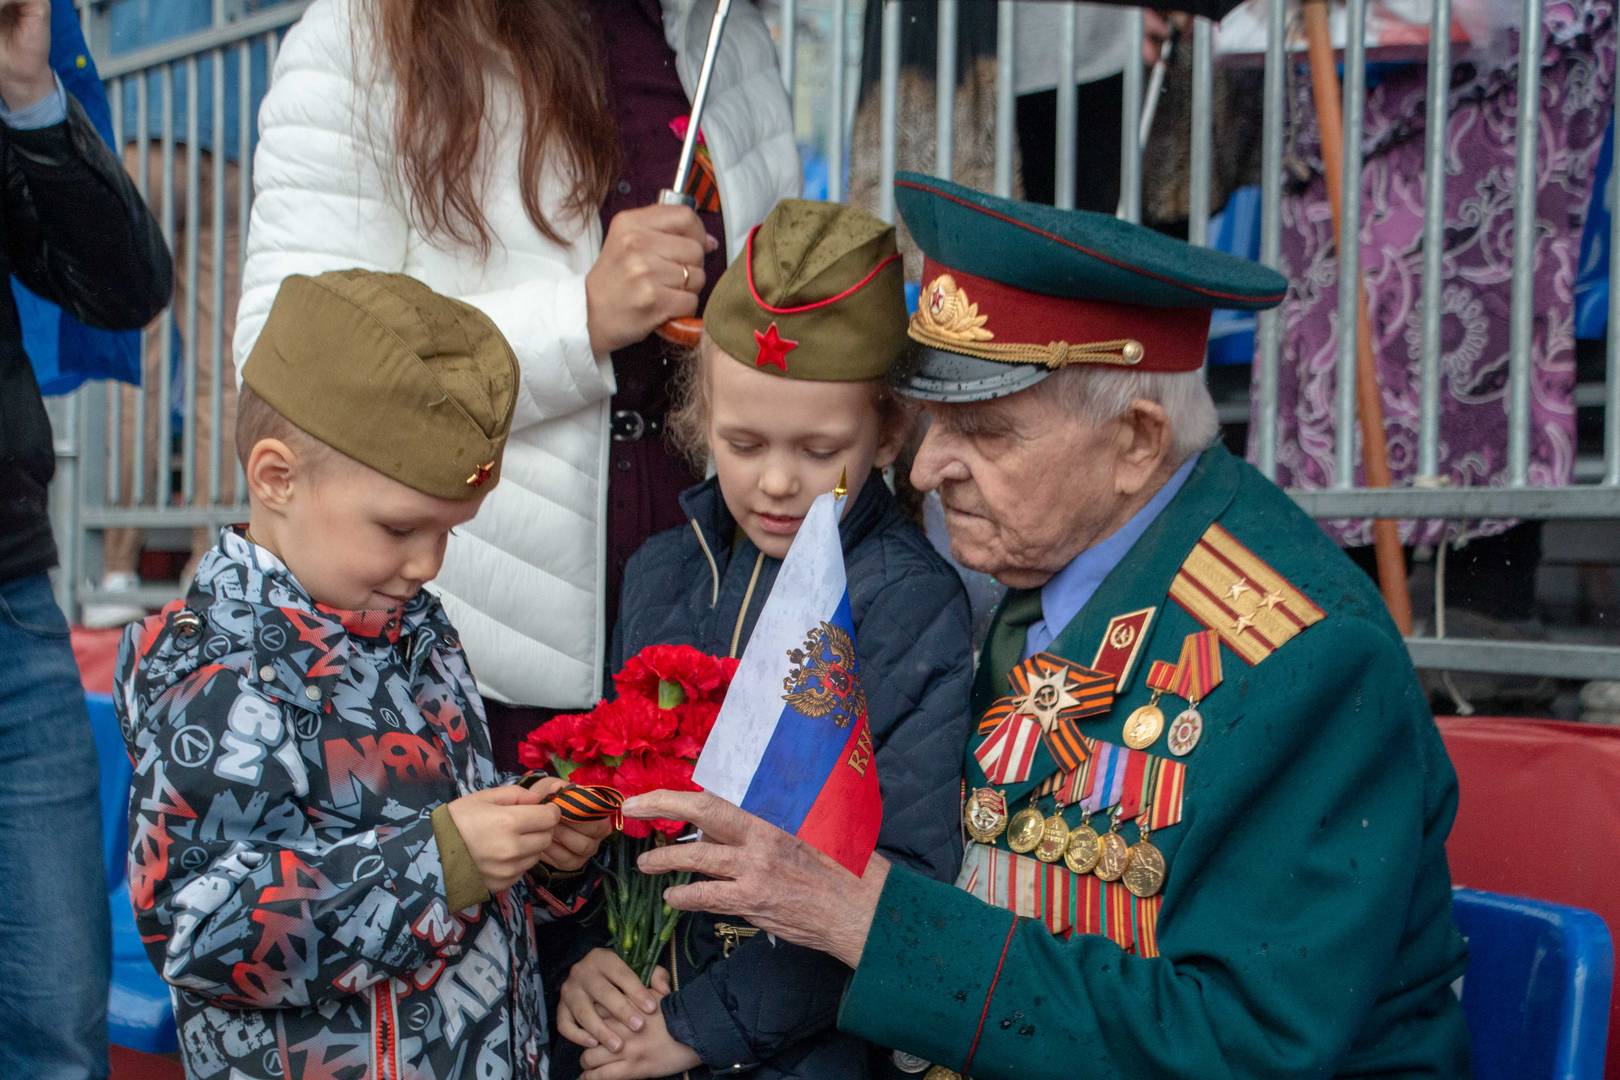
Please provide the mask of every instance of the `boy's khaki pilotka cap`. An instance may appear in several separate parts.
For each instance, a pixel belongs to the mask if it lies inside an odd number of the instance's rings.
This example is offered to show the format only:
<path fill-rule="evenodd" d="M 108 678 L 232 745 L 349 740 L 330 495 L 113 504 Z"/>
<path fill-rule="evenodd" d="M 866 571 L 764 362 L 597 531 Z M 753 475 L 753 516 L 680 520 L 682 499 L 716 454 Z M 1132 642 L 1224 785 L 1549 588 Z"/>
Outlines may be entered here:
<path fill-rule="evenodd" d="M 790 199 L 781 201 L 750 235 L 744 252 L 718 280 L 704 313 L 704 329 L 719 348 L 746 366 L 791 378 L 830 381 L 881 380 L 908 344 L 902 270 L 893 227 L 860 210 L 839 204 Z"/>
<path fill-rule="evenodd" d="M 515 353 L 491 320 L 476 308 L 439 294 L 410 276 L 348 269 L 312 277 L 294 274 L 283 281 L 264 327 L 243 368 L 242 381 L 292 424 L 343 454 L 423 493 L 446 499 L 468 499 L 486 492 L 498 481 L 502 452 L 511 424 L 519 375 Z"/>

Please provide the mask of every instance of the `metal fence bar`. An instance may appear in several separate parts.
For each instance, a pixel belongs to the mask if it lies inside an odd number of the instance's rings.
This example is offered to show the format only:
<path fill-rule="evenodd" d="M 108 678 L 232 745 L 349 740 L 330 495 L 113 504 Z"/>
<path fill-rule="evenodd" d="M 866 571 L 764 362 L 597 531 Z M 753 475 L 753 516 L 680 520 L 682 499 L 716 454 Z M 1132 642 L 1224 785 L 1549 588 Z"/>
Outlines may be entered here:
<path fill-rule="evenodd" d="M 832 61 L 833 71 L 830 82 L 832 122 L 830 128 L 830 145 L 828 149 L 828 197 L 831 202 L 843 201 L 845 186 L 845 150 L 847 138 L 847 113 L 845 95 L 845 83 L 848 29 L 848 0 L 835 0 L 833 7 Z"/>
<path fill-rule="evenodd" d="M 1610 204 L 1611 226 L 1610 236 L 1611 270 L 1609 283 L 1605 398 L 1604 403 L 1604 458 L 1603 484 L 1620 487 L 1620 259 L 1613 258 L 1613 253 L 1620 252 L 1620 207 Z M 1615 108 L 1613 114 L 1613 130 L 1616 141 L 1620 145 L 1620 108 Z M 1620 106 L 1620 82 L 1616 82 L 1616 104 Z M 1610 190 L 1620 190 L 1619 184 Z"/>
<path fill-rule="evenodd" d="M 175 314 L 172 302 L 165 308 L 160 324 L 159 356 L 159 396 L 152 406 L 157 410 L 158 436 L 155 451 L 157 501 L 159 506 L 166 506 L 170 501 L 172 490 L 171 450 L 172 446 L 172 372 L 174 360 L 173 340 L 175 329 Z M 162 110 L 161 147 L 162 158 L 160 191 L 162 232 L 170 250 L 174 250 L 176 236 L 174 198 L 175 178 L 174 86 L 175 76 L 174 64 L 163 67 L 160 98 Z"/>
<path fill-rule="evenodd" d="M 937 177 L 948 180 L 952 178 L 955 137 L 954 122 L 957 74 L 958 0 L 939 0 L 937 20 L 936 81 L 936 135 L 934 172 Z"/>
<path fill-rule="evenodd" d="M 780 61 L 781 71 L 790 101 L 794 98 L 796 66 L 798 0 L 781 0 L 780 14 L 781 44 Z M 873 2 L 888 2 L 888 0 L 873 0 Z"/>
<path fill-rule="evenodd" d="M 1445 139 L 1449 106 L 1451 0 L 1433 0 L 1428 61 L 1428 95 L 1425 137 L 1422 323 L 1421 350 L 1418 358 L 1420 385 L 1418 476 L 1426 478 L 1438 476 L 1441 320 L 1446 168 Z"/>
<path fill-rule="evenodd" d="M 1017 6 L 1013 0 L 999 0 L 997 15 L 996 121 L 994 139 L 994 194 L 1006 198 L 1012 196 L 1013 152 L 1016 134 L 1016 51 L 1015 47 Z"/>
<path fill-rule="evenodd" d="M 186 98 L 185 209 L 185 317 L 182 347 L 182 498 L 187 503 L 194 501 L 196 492 L 197 411 L 200 406 L 198 399 L 198 348 L 200 275 L 198 271 L 199 241 L 197 228 L 200 216 L 200 131 L 198 79 L 199 65 L 195 55 L 185 61 L 187 84 Z"/>
<path fill-rule="evenodd" d="M 1365 54 L 1366 0 L 1347 0 L 1347 39 L 1344 59 L 1342 193 L 1337 270 L 1339 275 L 1338 324 L 1336 483 L 1344 489 L 1354 485 L 1357 424 L 1356 397 L 1356 372 L 1361 288 L 1360 271 L 1360 216 L 1363 114 L 1365 97 Z"/>
<path fill-rule="evenodd" d="M 252 196 L 252 171 L 253 159 L 251 89 L 251 42 L 244 40 L 237 46 L 239 58 L 238 87 L 238 126 L 240 158 L 238 173 L 237 213 L 238 227 L 238 272 L 244 271 L 248 248 L 247 242 Z M 233 433 L 230 458 L 236 479 L 234 490 L 238 504 L 246 501 L 245 473 L 236 453 Z M 234 342 L 226 344 L 232 349 L 229 377 L 235 380 Z"/>
<path fill-rule="evenodd" d="M 256 36 L 276 37 L 276 32 L 295 23 L 309 5 L 310 0 L 282 4 L 232 22 L 225 26 L 208 29 L 108 59 L 105 63 L 98 61 L 98 70 L 104 80 L 137 73 L 143 74 L 159 67 L 217 47 L 231 45 Z"/>
<path fill-rule="evenodd" d="M 109 379 L 104 387 L 99 389 L 106 401 L 108 444 L 113 448 L 112 453 L 117 454 L 122 444 L 122 393 L 118 382 Z M 121 151 L 125 144 L 123 125 L 125 79 L 110 81 L 107 88 L 114 135 L 114 146 Z M 118 467 L 106 470 L 102 485 L 83 485 L 86 493 L 93 493 L 96 502 L 117 501 L 121 498 L 122 480 Z M 81 425 L 88 418 L 81 412 Z M 138 350 L 137 361 L 138 366 L 142 352 Z M 139 170 L 144 175 L 144 161 Z M 104 465 L 106 455 L 102 454 L 101 459 Z"/>
<path fill-rule="evenodd" d="M 211 174 L 212 285 L 211 352 L 210 438 L 209 449 L 207 497 L 210 505 L 220 502 L 222 487 L 220 475 L 224 461 L 223 446 L 225 355 L 228 344 L 224 339 L 226 262 L 225 245 L 226 218 L 225 211 L 225 175 L 226 171 L 224 90 L 225 86 L 225 50 L 216 48 L 211 54 L 213 87 L 212 110 L 212 128 L 214 143 Z M 245 140 L 238 148 L 245 153 Z"/>
<path fill-rule="evenodd" d="M 144 503 L 146 491 L 146 404 L 149 375 L 146 370 L 145 356 L 153 329 L 149 326 L 143 329 L 141 336 L 142 392 L 135 394 L 134 427 L 130 453 L 131 463 L 130 502 Z M 136 141 L 137 189 L 144 202 L 150 202 L 148 161 L 150 152 L 149 127 L 149 90 L 145 76 L 136 79 L 137 124 Z M 112 447 L 113 472 L 122 475 L 123 443 Z"/>
<path fill-rule="evenodd" d="M 1143 106 L 1144 70 L 1137 49 L 1132 48 L 1124 68 L 1121 134 L 1120 215 L 1128 221 L 1137 222 L 1141 221 L 1141 180 L 1142 142 L 1139 136 Z M 1127 16 L 1127 39 L 1132 42 L 1140 42 L 1143 37 L 1143 13 L 1140 7 L 1130 7 Z M 1072 66 L 1063 73 L 1064 78 L 1073 81 Z"/>
<path fill-rule="evenodd" d="M 1280 211 L 1283 164 L 1283 127 L 1286 104 L 1284 37 L 1286 33 L 1286 0 L 1269 0 L 1267 7 L 1267 47 L 1263 81 L 1261 259 L 1262 264 L 1280 269 Z M 1262 403 L 1276 404 L 1278 392 L 1278 371 L 1281 344 L 1279 311 L 1274 308 L 1257 313 L 1258 354 L 1252 373 L 1255 394 Z M 1275 407 L 1256 408 L 1254 441 L 1258 468 L 1266 478 L 1276 478 L 1277 420 Z"/>
<path fill-rule="evenodd" d="M 1453 638 L 1438 639 L 1413 637 L 1406 639 L 1407 648 L 1415 666 L 1421 668 L 1490 673 L 1539 675 L 1576 680 L 1611 679 L 1620 668 L 1620 648 L 1587 645 L 1516 642 Z"/>
<path fill-rule="evenodd" d="M 1210 182 L 1213 135 L 1213 103 L 1214 81 L 1213 58 L 1213 25 L 1209 20 L 1199 17 L 1194 19 L 1191 112 L 1188 239 L 1190 243 L 1201 246 L 1208 245 L 1210 211 Z"/>
<path fill-rule="evenodd" d="M 1524 485 L 1528 478 L 1531 378 L 1531 353 L 1533 345 L 1533 271 L 1537 150 L 1538 146 L 1540 64 L 1543 0 L 1524 0 L 1521 25 L 1514 189 L 1514 253 L 1512 275 L 1508 402 L 1509 429 L 1508 452 L 1508 484 Z"/>
<path fill-rule="evenodd" d="M 1556 488 L 1477 487 L 1293 490 L 1288 493 L 1312 518 L 1369 517 L 1402 518 L 1459 518 L 1592 519 L 1620 518 L 1620 486 L 1574 485 Z"/>
<path fill-rule="evenodd" d="M 876 0 L 883 3 L 880 48 L 880 123 L 879 214 L 886 222 L 894 223 L 896 214 L 893 183 L 897 167 L 897 131 L 901 41 L 901 12 L 899 0 Z"/>
<path fill-rule="evenodd" d="M 1056 102 L 1054 200 L 1056 207 L 1068 209 L 1075 206 L 1077 89 L 1074 78 L 1077 47 L 1078 19 L 1075 4 L 1064 4 L 1060 25 L 1060 40 Z"/>

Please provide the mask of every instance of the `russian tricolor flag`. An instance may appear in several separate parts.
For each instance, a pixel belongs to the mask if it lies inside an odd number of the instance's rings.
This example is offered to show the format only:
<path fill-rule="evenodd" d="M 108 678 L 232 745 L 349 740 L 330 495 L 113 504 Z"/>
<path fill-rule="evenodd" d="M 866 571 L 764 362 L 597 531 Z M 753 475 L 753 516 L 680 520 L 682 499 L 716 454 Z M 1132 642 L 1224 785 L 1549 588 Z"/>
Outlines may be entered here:
<path fill-rule="evenodd" d="M 874 753 L 858 660 L 838 523 L 844 498 L 829 492 L 814 501 L 783 563 L 694 772 L 693 780 L 705 789 L 805 840 L 856 874 L 862 874 L 876 845 L 882 813 Z"/>

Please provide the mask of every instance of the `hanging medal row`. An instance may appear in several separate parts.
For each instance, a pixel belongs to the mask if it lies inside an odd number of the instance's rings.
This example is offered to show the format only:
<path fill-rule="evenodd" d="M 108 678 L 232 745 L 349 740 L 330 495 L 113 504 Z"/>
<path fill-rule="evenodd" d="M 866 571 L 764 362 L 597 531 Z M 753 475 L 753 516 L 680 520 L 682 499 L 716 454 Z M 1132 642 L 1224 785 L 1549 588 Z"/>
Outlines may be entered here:
<path fill-rule="evenodd" d="M 1091 875 L 1072 874 L 1064 867 L 988 845 L 970 844 L 958 882 L 960 888 L 986 902 L 1025 918 L 1040 920 L 1055 937 L 1077 934 L 1106 936 L 1123 949 L 1148 958 L 1158 956 L 1157 925 L 1162 896 L 1143 897 Z"/>
<path fill-rule="evenodd" d="M 1075 874 L 1092 875 L 1105 882 L 1120 881 L 1137 897 L 1153 896 L 1162 888 L 1166 870 L 1164 856 L 1150 840 L 1151 832 L 1180 822 L 1186 783 L 1185 764 L 1087 737 L 1085 758 L 1078 769 L 1059 773 L 1031 792 L 1028 804 L 1010 817 L 1005 797 L 997 788 L 978 788 L 967 797 L 963 822 L 972 838 L 982 844 L 993 844 L 1005 831 L 1009 848 L 1020 855 L 1032 853 L 1042 863 L 1062 862 Z M 1064 817 L 1065 808 L 1075 804 L 1089 816 L 1109 813 L 1108 829 L 1100 833 L 1088 823 L 1071 828 Z M 1124 820 L 1135 820 L 1141 836 L 1130 845 L 1118 831 Z M 1054 795 L 1054 812 L 1045 815 L 1035 803 L 1046 794 Z"/>

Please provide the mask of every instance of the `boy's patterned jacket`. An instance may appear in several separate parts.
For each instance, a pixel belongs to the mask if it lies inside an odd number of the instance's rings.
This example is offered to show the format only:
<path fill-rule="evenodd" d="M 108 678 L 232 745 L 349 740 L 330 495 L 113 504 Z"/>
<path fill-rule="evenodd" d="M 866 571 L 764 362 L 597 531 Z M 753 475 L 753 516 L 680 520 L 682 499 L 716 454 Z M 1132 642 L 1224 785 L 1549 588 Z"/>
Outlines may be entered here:
<path fill-rule="evenodd" d="M 437 600 L 423 592 L 400 612 L 339 612 L 314 603 L 279 559 L 228 529 L 202 563 L 189 596 L 126 631 L 117 665 L 117 710 L 135 770 L 131 807 L 130 891 L 137 924 L 152 961 L 172 986 L 187 1075 L 200 1080 L 326 1080 L 536 1077 L 542 1075 L 545 1017 L 534 959 L 534 917 L 556 913 L 555 900 L 523 882 L 484 904 L 450 912 L 431 812 L 459 795 L 498 784 L 480 699 L 457 639 Z"/>

